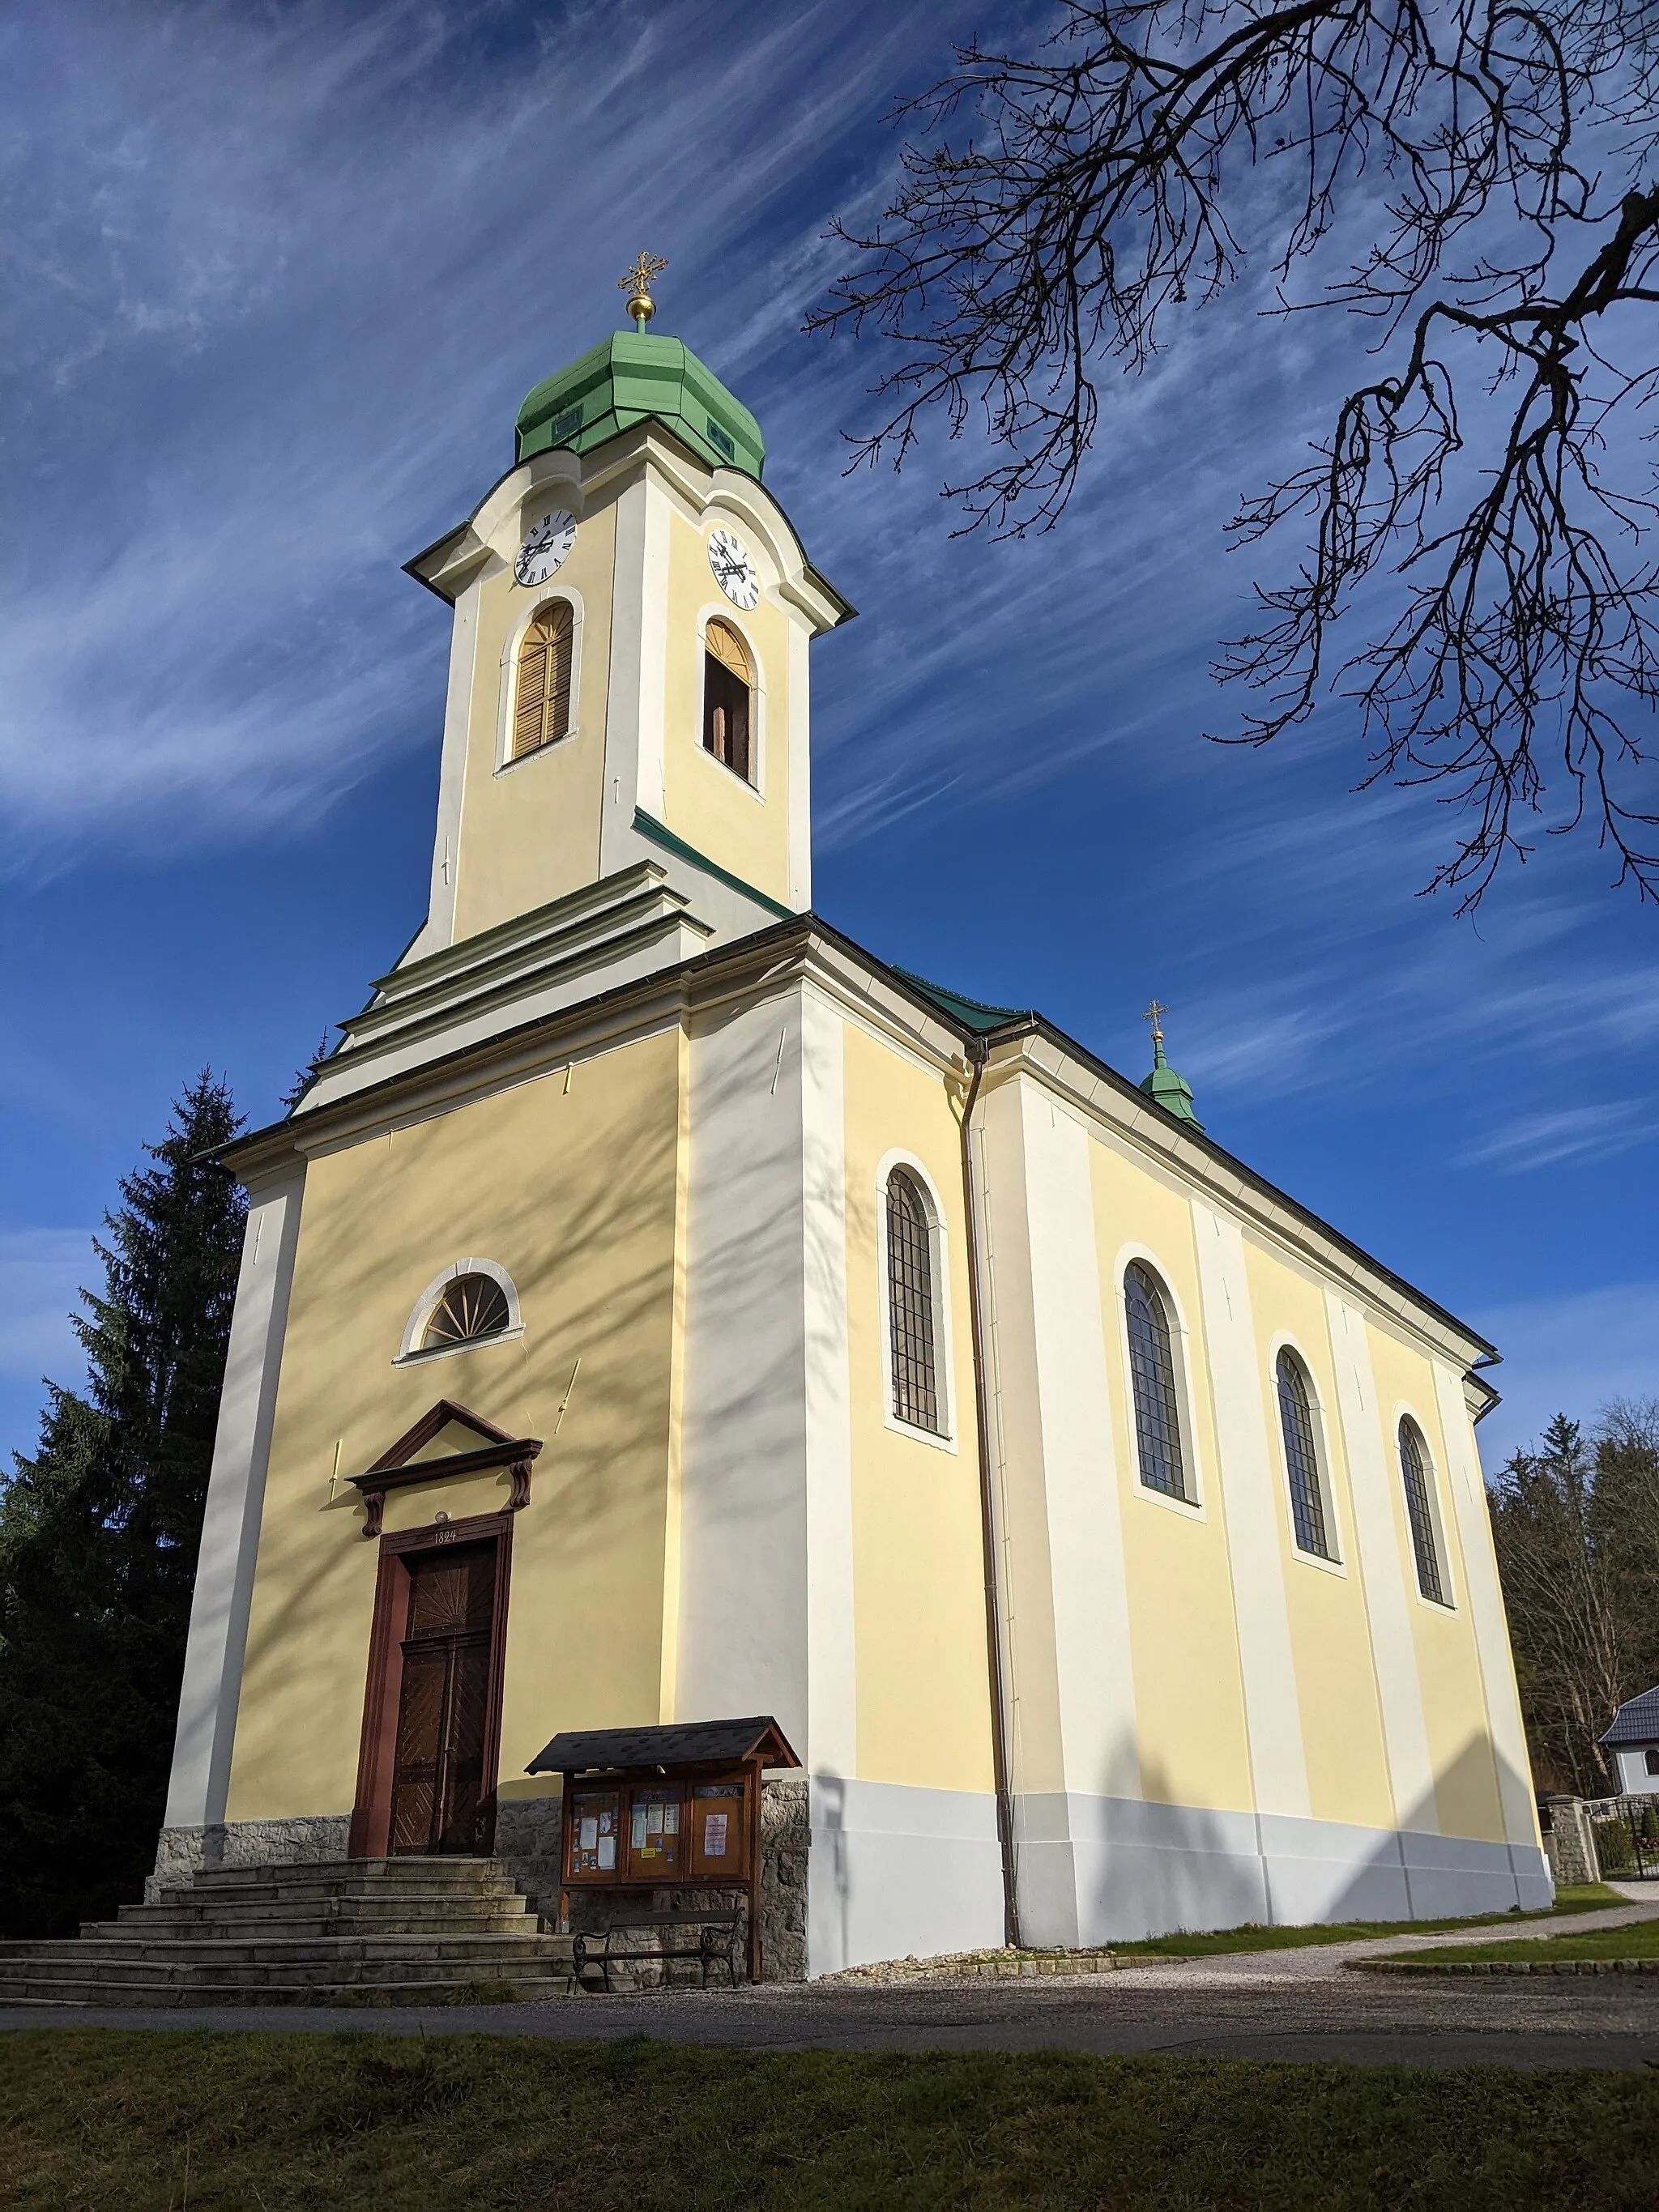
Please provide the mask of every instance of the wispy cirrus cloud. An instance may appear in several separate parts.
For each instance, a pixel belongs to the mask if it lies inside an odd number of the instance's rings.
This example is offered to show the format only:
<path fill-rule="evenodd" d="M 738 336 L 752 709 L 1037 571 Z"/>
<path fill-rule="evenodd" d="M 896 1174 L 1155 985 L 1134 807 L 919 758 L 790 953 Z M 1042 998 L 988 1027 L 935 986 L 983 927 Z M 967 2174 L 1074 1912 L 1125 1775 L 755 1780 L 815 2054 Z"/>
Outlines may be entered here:
<path fill-rule="evenodd" d="M 1505 1174 L 1526 1173 L 1569 1162 L 1586 1163 L 1608 1158 L 1650 1140 L 1655 1133 L 1650 1105 L 1645 1101 L 1626 1100 L 1521 1116 L 1504 1122 L 1457 1156 L 1458 1165 L 1492 1167 Z"/>

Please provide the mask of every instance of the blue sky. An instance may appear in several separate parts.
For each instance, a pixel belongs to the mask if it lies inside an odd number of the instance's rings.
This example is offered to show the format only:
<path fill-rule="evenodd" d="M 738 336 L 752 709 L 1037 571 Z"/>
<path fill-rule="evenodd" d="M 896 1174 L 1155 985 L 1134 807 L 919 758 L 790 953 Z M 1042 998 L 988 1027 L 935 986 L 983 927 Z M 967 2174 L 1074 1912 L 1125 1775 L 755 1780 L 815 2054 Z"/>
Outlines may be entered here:
<path fill-rule="evenodd" d="M 262 1121 L 328 1021 L 353 1011 L 422 918 L 441 726 L 447 617 L 399 564 L 465 513 L 510 460 L 513 415 L 526 389 L 619 324 L 617 277 L 642 245 L 670 257 L 657 328 L 684 337 L 756 412 L 769 440 L 768 481 L 861 618 L 816 649 L 817 907 L 872 950 L 981 997 L 1042 1010 L 1120 1068 L 1143 1071 L 1146 1000 L 1167 1002 L 1169 1048 L 1214 1137 L 1500 1343 L 1506 1404 L 1482 1428 L 1489 1462 L 1565 1408 L 1659 1390 L 1653 1112 L 1659 1052 L 1654 909 L 1609 891 L 1602 857 L 1553 842 L 1469 921 L 1417 896 L 1451 829 L 1423 793 L 1353 793 L 1360 757 L 1341 714 L 1260 755 L 1205 743 L 1230 714 L 1206 674 L 1216 641 L 1241 626 L 1249 572 L 1219 538 L 1237 496 L 1298 458 L 1354 366 L 1355 331 L 1339 319 L 1264 323 L 1248 289 L 1210 312 L 1139 380 L 1102 371 L 1102 419 L 1089 477 L 1060 531 L 1018 544 L 953 539 L 938 447 L 893 474 L 844 475 L 843 433 L 867 420 L 871 357 L 799 329 L 840 260 L 826 219 L 879 205 L 898 149 L 884 115 L 982 11 L 833 4 L 186 6 L 64 0 L 0 22 L 0 477 L 6 622 L 0 629 L 0 1449 L 33 1443 L 44 1374 L 76 1379 L 69 1311 L 99 1216 L 185 1077 L 210 1063 Z"/>

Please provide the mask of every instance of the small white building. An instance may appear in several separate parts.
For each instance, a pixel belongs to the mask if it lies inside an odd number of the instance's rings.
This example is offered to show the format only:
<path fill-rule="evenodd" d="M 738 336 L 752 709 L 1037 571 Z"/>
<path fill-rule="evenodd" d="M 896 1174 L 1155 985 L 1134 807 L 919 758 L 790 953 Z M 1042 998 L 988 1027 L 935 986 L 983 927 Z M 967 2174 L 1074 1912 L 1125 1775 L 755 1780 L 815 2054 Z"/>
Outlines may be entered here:
<path fill-rule="evenodd" d="M 1610 1752 L 1619 1792 L 1622 1795 L 1659 1795 L 1659 1686 L 1621 1704 L 1608 1730 L 1600 1739 L 1601 1747 Z"/>

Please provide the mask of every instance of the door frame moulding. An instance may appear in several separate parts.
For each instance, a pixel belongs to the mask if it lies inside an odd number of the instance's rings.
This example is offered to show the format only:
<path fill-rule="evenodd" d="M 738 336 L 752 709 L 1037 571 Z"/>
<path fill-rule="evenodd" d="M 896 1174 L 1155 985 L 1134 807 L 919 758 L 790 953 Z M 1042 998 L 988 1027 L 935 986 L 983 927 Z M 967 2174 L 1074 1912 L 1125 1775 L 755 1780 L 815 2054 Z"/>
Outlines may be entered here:
<path fill-rule="evenodd" d="M 392 1785 L 403 1671 L 403 1650 L 410 1582 L 408 1558 L 459 1545 L 494 1540 L 495 1552 L 477 1856 L 492 1854 L 497 1800 L 514 1513 L 510 1510 L 381 1535 L 370 1637 L 356 1790 L 348 1844 L 349 1858 L 384 1858 L 389 1850 Z"/>

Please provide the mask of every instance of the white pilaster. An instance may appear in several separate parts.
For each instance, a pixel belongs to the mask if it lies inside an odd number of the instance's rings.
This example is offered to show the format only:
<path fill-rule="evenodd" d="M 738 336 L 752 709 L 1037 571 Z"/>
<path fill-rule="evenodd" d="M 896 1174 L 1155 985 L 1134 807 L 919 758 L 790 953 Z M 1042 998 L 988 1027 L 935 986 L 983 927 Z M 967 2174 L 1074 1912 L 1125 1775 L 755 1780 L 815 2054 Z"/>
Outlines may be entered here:
<path fill-rule="evenodd" d="M 1447 1362 L 1435 1361 L 1436 1389 L 1462 1566 L 1463 1601 L 1468 1609 L 1477 1650 L 1506 1838 L 1510 1844 L 1535 1849 L 1540 1842 L 1531 1776 L 1484 1484 L 1460 1375 Z"/>
<path fill-rule="evenodd" d="M 193 1597 L 165 1822 L 170 1827 L 217 1825 L 224 1817 L 265 1479 L 301 1206 L 303 1168 L 251 1194 Z"/>
<path fill-rule="evenodd" d="M 799 620 L 791 620 L 788 636 L 787 696 L 789 721 L 787 904 L 798 911 L 808 911 L 811 903 L 811 772 L 810 736 L 810 631 Z"/>
<path fill-rule="evenodd" d="M 739 1010 L 718 1013 L 690 1037 L 686 1318 L 678 1714 L 684 1720 L 773 1714 L 799 1755 L 810 1763 L 806 1358 L 803 1215 L 801 1002 L 797 987 Z M 827 1076 L 820 1063 L 813 1080 L 821 1091 Z"/>
<path fill-rule="evenodd" d="M 812 1776 L 848 1778 L 856 1775 L 856 1659 L 854 1603 L 854 1540 L 845 1202 L 844 1032 L 840 1014 L 808 984 L 800 999 L 800 1086 L 804 1181 L 802 1277 L 805 1304 L 805 1377 L 807 1577 L 808 1738 Z"/>
<path fill-rule="evenodd" d="M 403 958 L 412 961 L 447 947 L 453 940 L 463 808 L 475 675 L 480 593 L 479 573 L 455 601 L 447 691 L 437 815 L 426 924 Z"/>
<path fill-rule="evenodd" d="M 1195 1196 L 1192 1206 L 1210 1384 L 1215 1414 L 1221 1488 L 1256 1813 L 1306 1819 L 1310 1809 L 1305 1754 L 1285 1595 L 1275 1474 L 1270 1450 L 1241 1227 Z"/>
<path fill-rule="evenodd" d="M 621 493 L 616 502 L 610 664 L 606 705 L 605 781 L 601 814 L 600 874 L 608 876 L 641 856 L 632 824 L 636 807 L 660 820 L 664 793 L 669 513 L 666 496 L 647 469 Z"/>

